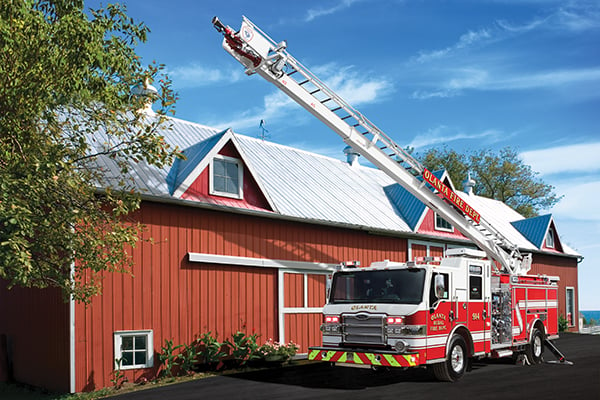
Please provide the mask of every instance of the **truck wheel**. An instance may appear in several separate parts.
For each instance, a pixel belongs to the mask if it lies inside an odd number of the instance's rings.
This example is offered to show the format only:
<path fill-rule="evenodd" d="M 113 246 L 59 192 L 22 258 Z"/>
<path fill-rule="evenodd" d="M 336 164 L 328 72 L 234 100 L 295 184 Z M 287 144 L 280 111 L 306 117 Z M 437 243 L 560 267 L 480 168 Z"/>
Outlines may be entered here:
<path fill-rule="evenodd" d="M 543 338 L 542 334 L 540 330 L 536 328 L 534 328 L 532 336 L 531 343 L 527 347 L 526 352 L 526 356 L 530 364 L 534 365 L 535 364 L 540 364 L 542 361 L 542 355 L 544 350 L 543 343 Z"/>
<path fill-rule="evenodd" d="M 435 376 L 438 380 L 452 382 L 459 380 L 463 376 L 467 366 L 467 357 L 466 344 L 461 335 L 454 335 L 450 343 L 448 355 L 446 361 L 444 362 L 432 365 L 432 368 Z"/>

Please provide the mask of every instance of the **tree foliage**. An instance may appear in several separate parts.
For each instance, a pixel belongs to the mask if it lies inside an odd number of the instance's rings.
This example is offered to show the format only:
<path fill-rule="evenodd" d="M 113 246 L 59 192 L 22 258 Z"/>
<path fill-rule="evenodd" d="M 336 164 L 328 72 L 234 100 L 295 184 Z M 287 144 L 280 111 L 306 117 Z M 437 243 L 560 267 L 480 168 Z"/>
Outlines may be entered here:
<path fill-rule="evenodd" d="M 135 51 L 137 45 L 146 40 L 148 28 L 127 16 L 125 6 L 111 5 L 95 10 L 85 10 L 81 0 L 2 0 L 0 5 L 0 276 L 12 286 L 61 288 L 67 299 L 72 294 L 76 300 L 87 301 L 99 290 L 99 278 L 103 271 L 127 271 L 131 264 L 127 249 L 136 244 L 142 227 L 127 220 L 127 215 L 139 207 L 139 198 L 128 181 L 111 179 L 109 186 L 107 172 L 101 168 L 101 159 L 110 159 L 124 177 L 134 161 L 160 166 L 171 162 L 177 151 L 169 147 L 158 133 L 175 101 L 169 80 L 161 72 L 162 66 L 154 64 L 143 66 Z M 145 79 L 153 80 L 159 87 L 158 101 L 160 109 L 153 118 L 139 112 L 145 99 L 130 96 L 130 88 Z"/>
<path fill-rule="evenodd" d="M 431 149 L 418 157 L 427 169 L 434 170 L 445 168 L 448 172 L 452 181 L 456 184 L 462 183 L 466 178 L 469 172 L 476 183 L 473 189 L 475 194 L 501 201 L 509 206 L 525 217 L 537 216 L 540 211 L 549 209 L 561 199 L 554 191 L 554 186 L 545 183 L 537 177 L 538 173 L 533 171 L 529 165 L 524 164 L 514 149 L 507 147 L 497 152 L 490 150 L 480 150 L 467 153 L 460 153 L 445 147 L 441 149 Z"/>

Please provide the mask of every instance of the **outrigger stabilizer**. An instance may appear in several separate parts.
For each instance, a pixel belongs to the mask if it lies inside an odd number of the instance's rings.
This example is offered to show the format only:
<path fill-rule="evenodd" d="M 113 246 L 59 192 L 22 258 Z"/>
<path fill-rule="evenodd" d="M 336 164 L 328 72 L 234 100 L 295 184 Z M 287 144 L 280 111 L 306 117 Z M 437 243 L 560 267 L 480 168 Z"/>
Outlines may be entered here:
<path fill-rule="evenodd" d="M 547 346 L 557 359 L 558 360 L 547 361 L 547 363 L 555 364 L 568 365 L 574 365 L 574 363 L 565 359 L 565 357 L 554 344 L 551 340 L 547 339 L 545 339 L 545 343 Z"/>

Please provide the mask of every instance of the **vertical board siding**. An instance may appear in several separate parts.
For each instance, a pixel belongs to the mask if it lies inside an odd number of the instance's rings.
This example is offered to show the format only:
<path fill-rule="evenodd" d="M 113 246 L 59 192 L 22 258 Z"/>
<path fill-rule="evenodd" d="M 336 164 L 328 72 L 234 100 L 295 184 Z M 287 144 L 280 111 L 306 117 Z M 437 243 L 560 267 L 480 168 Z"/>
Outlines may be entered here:
<path fill-rule="evenodd" d="M 7 345 L 7 350 L 10 355 L 13 369 L 13 377 L 15 381 L 49 389 L 58 392 L 69 392 L 69 304 L 64 302 L 61 291 L 53 288 L 45 289 L 27 289 L 16 287 L 9 290 L 6 281 L 0 280 L 0 335 L 6 335 Z M 6 369 L 7 365 L 0 365 L 0 370 Z M 0 359 L 7 359 L 8 354 L 4 354 Z M 9 371 L 1 371 L 0 375 L 5 375 Z"/>
<path fill-rule="evenodd" d="M 295 273 L 284 273 L 284 307 L 304 307 L 304 275 Z"/>
<path fill-rule="evenodd" d="M 177 344 L 191 342 L 196 335 L 210 331 L 222 341 L 239 329 L 249 334 L 258 333 L 262 341 L 271 338 L 278 340 L 277 273 L 276 269 L 201 264 L 187 262 L 188 252 L 309 262 L 336 263 L 349 260 L 360 260 L 363 266 L 382 259 L 405 261 L 407 257 L 406 240 L 373 235 L 363 232 L 187 207 L 145 202 L 133 218 L 147 227 L 142 240 L 135 249 L 130 249 L 134 262 L 132 275 L 106 274 L 103 283 L 103 295 L 94 299 L 88 307 L 78 304 L 76 308 L 76 391 L 92 390 L 111 385 L 110 380 L 114 365 L 113 332 L 123 330 L 153 329 L 155 353 L 160 352 L 166 338 Z M 286 315 L 286 339 L 301 342 L 304 347 L 320 343 L 319 328 L 322 317 L 318 314 Z M 286 292 L 285 307 L 302 307 L 304 301 L 303 276 L 299 274 L 285 274 L 289 287 L 298 289 Z M 308 306 L 320 307 L 324 304 L 325 277 L 308 275 Z M 126 371 L 129 380 L 134 382 L 143 377 L 152 377 L 158 367 L 157 353 L 154 369 Z"/>
<path fill-rule="evenodd" d="M 326 275 L 318 274 L 307 274 L 308 300 L 307 307 L 323 307 L 326 301 Z"/>
<path fill-rule="evenodd" d="M 307 353 L 309 345 L 310 346 L 321 343 L 321 337 L 319 328 L 322 321 L 322 315 L 313 313 L 300 313 L 296 314 L 285 314 L 285 333 L 286 341 L 296 343 L 299 347 L 299 353 Z"/>
<path fill-rule="evenodd" d="M 561 257 L 555 257 L 547 255 L 534 254 L 531 269 L 528 274 L 535 275 L 561 276 L 558 285 L 558 315 L 566 318 L 567 314 L 566 305 L 566 287 L 573 287 L 575 296 L 575 326 L 567 329 L 574 332 L 578 331 L 578 318 L 579 314 L 578 295 L 578 284 L 577 263 L 576 259 Z"/>

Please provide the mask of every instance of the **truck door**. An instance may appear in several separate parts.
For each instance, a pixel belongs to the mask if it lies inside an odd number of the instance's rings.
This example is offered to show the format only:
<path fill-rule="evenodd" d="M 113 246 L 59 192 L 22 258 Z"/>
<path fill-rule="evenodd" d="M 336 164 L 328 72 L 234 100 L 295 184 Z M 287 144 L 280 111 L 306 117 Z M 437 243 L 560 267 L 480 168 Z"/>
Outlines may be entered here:
<path fill-rule="evenodd" d="M 475 352 L 489 351 L 490 342 L 489 329 L 491 328 L 487 325 L 489 310 L 489 301 L 490 301 L 488 280 L 485 275 L 490 269 L 484 270 L 484 265 L 469 264 L 468 273 L 468 303 L 467 326 L 473 337 L 474 347 Z"/>

